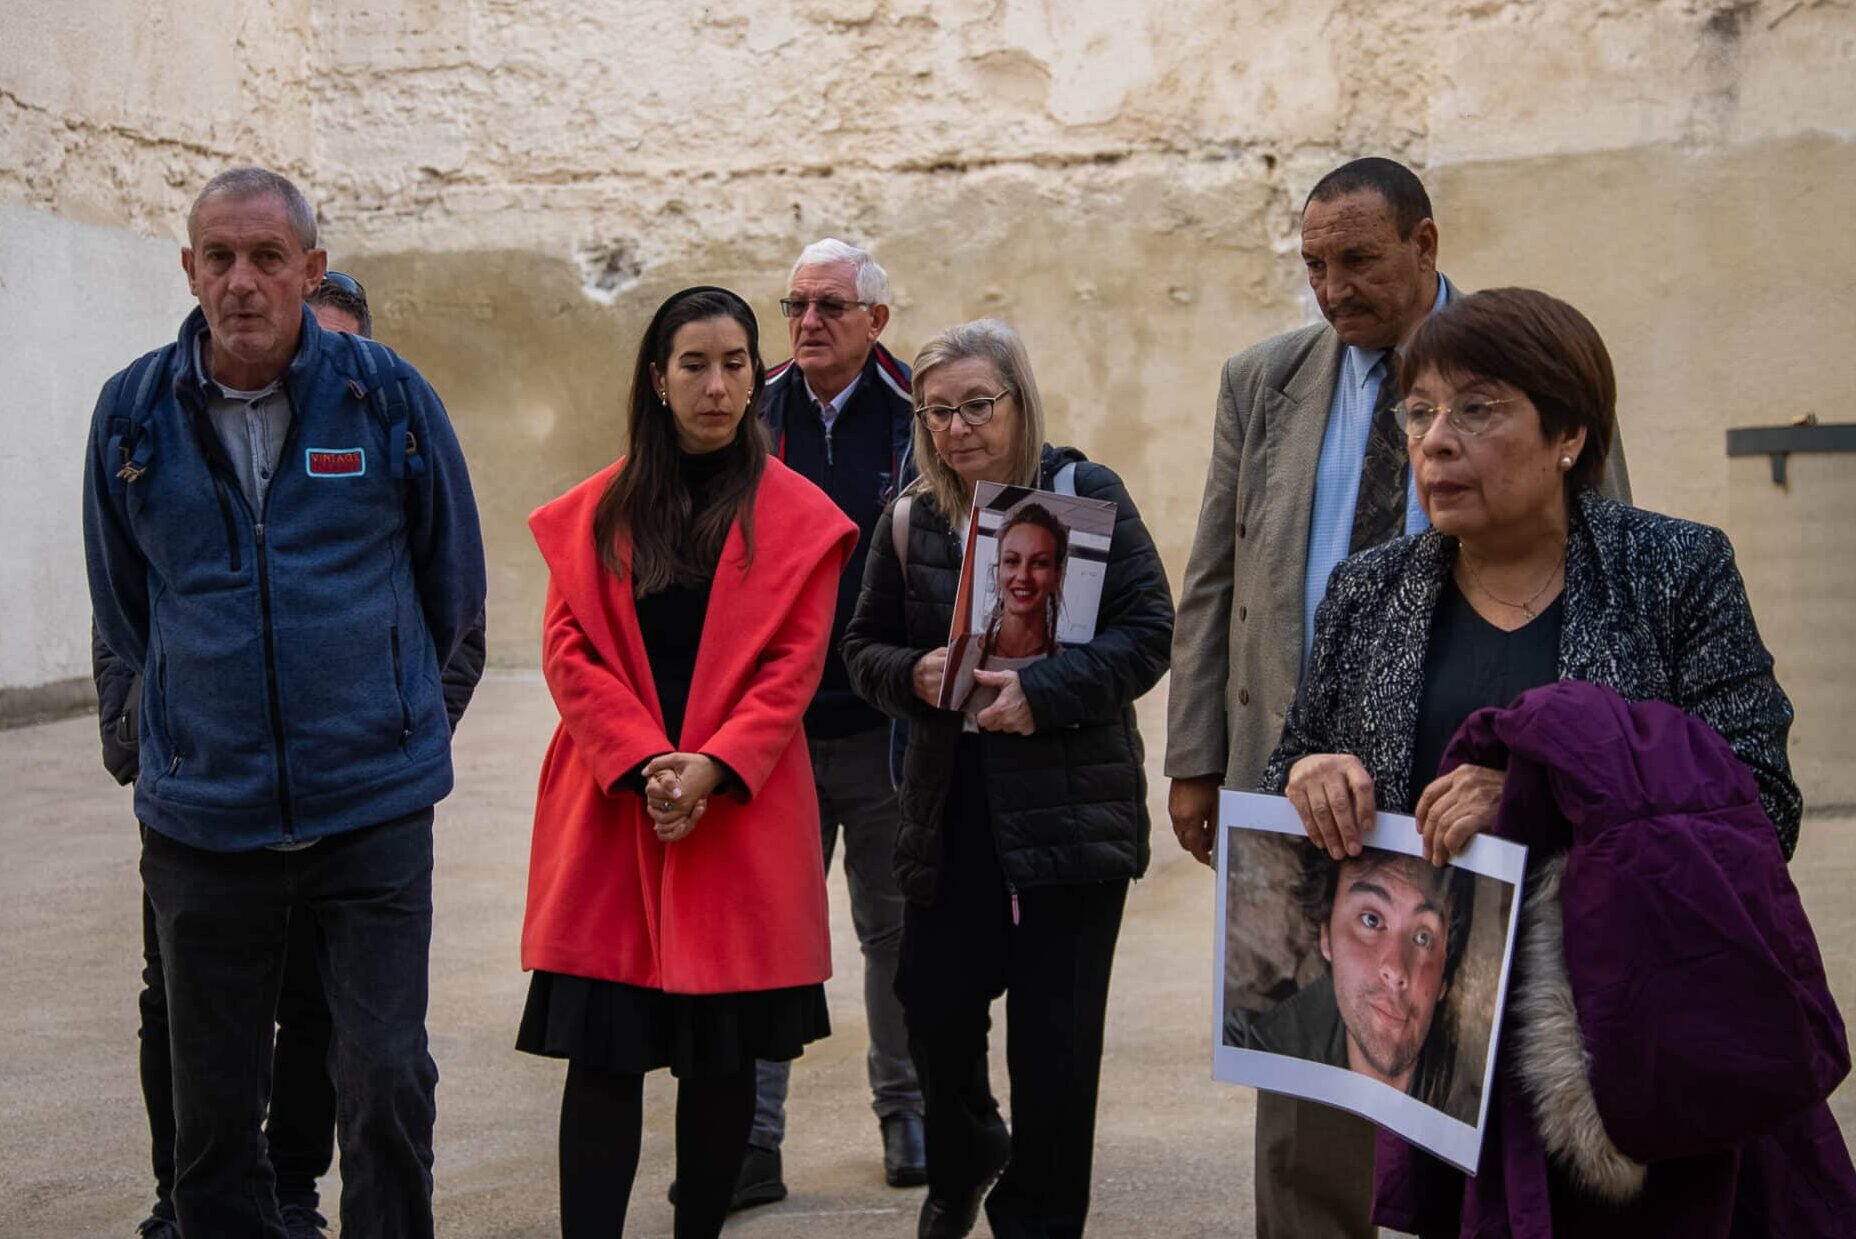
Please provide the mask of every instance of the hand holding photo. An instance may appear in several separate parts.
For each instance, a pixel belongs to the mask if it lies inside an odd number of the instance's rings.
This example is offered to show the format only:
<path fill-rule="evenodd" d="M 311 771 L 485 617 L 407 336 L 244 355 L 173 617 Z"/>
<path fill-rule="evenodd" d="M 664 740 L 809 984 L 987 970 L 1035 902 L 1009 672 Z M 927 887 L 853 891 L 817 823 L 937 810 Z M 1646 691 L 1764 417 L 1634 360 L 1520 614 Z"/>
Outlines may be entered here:
<path fill-rule="evenodd" d="M 1512 952 L 1525 848 L 1479 835 L 1447 866 L 1430 863 L 1413 817 L 1378 812 L 1357 854 L 1336 859 L 1309 840 L 1294 808 L 1283 797 L 1221 792 L 1219 836 L 1219 962 L 1216 980 L 1214 1077 L 1339 1106 L 1370 1119 L 1474 1174 Z"/>

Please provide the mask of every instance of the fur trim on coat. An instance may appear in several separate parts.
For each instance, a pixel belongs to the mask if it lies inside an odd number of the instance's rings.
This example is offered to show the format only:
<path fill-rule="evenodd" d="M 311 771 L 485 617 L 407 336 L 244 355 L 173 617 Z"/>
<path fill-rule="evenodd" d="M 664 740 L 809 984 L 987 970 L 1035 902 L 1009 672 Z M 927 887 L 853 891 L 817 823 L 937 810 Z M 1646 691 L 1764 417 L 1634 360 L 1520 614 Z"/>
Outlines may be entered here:
<path fill-rule="evenodd" d="M 1533 1102 L 1542 1139 L 1550 1156 L 1567 1171 L 1581 1190 L 1606 1201 L 1622 1204 L 1637 1198 L 1644 1189 L 1648 1167 L 1629 1158 L 1612 1141 L 1604 1128 L 1589 1073 L 1591 1060 L 1583 1042 L 1565 956 L 1560 888 L 1568 860 L 1563 854 L 1542 864 L 1524 905 L 1521 943 L 1522 965 L 1514 997 L 1512 1031 L 1519 1075 Z"/>

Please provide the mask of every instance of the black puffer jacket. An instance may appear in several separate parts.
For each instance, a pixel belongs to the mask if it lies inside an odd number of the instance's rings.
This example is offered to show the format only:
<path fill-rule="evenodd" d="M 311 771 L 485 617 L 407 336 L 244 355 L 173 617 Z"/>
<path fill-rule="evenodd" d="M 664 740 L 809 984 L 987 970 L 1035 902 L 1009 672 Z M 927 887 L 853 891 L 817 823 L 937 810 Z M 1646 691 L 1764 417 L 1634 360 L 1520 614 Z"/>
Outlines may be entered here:
<path fill-rule="evenodd" d="M 1095 638 L 1023 669 L 1019 677 L 1036 725 L 1033 736 L 981 733 L 993 830 L 1006 880 L 1019 888 L 1140 877 L 1149 862 L 1149 832 L 1143 747 L 1131 703 L 1156 683 L 1167 667 L 1174 613 L 1164 567 L 1134 504 L 1116 474 L 1073 449 L 1044 447 L 1041 487 L 1065 464 L 1076 460 L 1075 493 L 1118 505 Z M 952 527 L 924 491 L 911 504 L 906 589 L 894 550 L 891 504 L 872 534 L 861 594 L 843 644 L 853 688 L 882 712 L 910 722 L 900 798 L 901 825 L 895 855 L 896 874 L 906 896 L 923 903 L 932 900 L 942 852 L 943 813 L 962 727 L 962 715 L 929 707 L 912 693 L 913 664 L 928 650 L 947 644 L 963 553 Z"/>

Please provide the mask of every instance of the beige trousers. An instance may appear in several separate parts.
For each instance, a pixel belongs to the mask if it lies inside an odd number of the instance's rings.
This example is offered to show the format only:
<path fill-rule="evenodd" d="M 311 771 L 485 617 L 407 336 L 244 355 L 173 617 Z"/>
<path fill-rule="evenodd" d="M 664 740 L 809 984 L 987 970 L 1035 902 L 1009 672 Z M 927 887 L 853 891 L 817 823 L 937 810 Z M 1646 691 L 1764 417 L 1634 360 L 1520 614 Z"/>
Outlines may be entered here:
<path fill-rule="evenodd" d="M 1377 1231 L 1369 1219 L 1373 1192 L 1375 1128 L 1370 1122 L 1335 1108 L 1260 1090 L 1258 1094 L 1256 1134 L 1256 1218 L 1258 1239 L 1374 1239 Z"/>

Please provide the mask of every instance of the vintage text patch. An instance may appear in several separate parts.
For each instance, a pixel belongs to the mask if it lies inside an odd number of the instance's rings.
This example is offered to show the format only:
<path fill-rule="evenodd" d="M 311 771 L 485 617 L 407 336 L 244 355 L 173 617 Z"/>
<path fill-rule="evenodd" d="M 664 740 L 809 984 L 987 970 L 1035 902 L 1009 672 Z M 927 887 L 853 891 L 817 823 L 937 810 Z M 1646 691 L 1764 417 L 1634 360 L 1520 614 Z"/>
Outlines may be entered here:
<path fill-rule="evenodd" d="M 355 477 L 364 475 L 366 470 L 365 450 L 359 447 L 351 448 L 306 448 L 306 472 L 313 477 Z"/>

